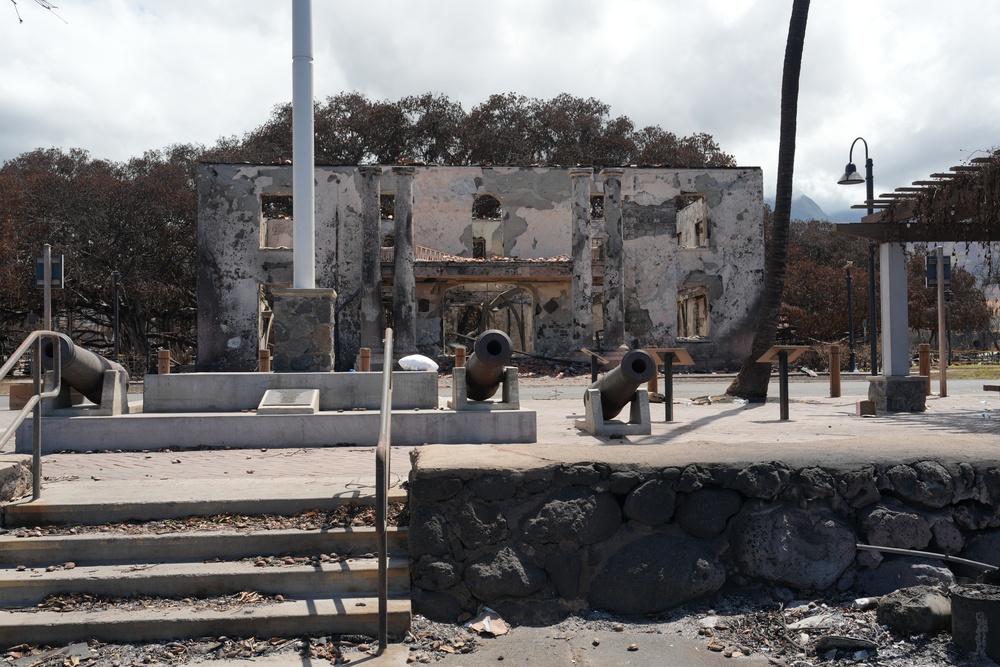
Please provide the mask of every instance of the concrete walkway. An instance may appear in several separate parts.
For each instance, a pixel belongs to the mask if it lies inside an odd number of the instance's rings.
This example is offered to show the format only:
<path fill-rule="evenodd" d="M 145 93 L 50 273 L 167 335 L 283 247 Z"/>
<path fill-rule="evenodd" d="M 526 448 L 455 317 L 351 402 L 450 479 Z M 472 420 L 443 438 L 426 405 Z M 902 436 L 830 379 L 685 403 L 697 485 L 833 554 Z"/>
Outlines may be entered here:
<path fill-rule="evenodd" d="M 562 382 L 522 380 L 522 407 L 537 412 L 538 443 L 514 445 L 448 445 L 416 448 L 393 447 L 391 479 L 396 487 L 409 476 L 411 450 L 420 449 L 421 466 L 475 465 L 475 459 L 506 460 L 511 467 L 534 465 L 539 460 L 585 460 L 636 456 L 670 465 L 718 462 L 779 461 L 831 465 L 944 456 L 951 459 L 986 462 L 1000 461 L 1000 397 L 982 392 L 982 381 L 951 382 L 949 398 L 928 397 L 925 413 L 887 413 L 871 418 L 855 417 L 855 402 L 867 398 L 868 381 L 864 376 L 844 383 L 842 398 L 828 398 L 828 385 L 821 381 L 793 383 L 789 421 L 781 421 L 777 386 L 772 386 L 767 404 L 746 404 L 728 401 L 701 404 L 691 400 L 699 396 L 723 394 L 729 379 L 709 377 L 675 383 L 674 422 L 664 423 L 664 405 L 651 403 L 652 435 L 616 439 L 596 438 L 575 429 L 574 420 L 584 417 L 582 395 L 588 379 L 577 377 Z M 315 449 L 244 449 L 50 454 L 42 457 L 43 499 L 51 502 L 80 494 L 93 501 L 123 497 L 131 500 L 178 496 L 190 500 L 248 496 L 285 498 L 302 494 L 358 495 L 374 487 L 375 448 L 345 446 Z M 29 456 L 10 454 L 11 442 L 0 456 L 0 468 L 31 460 Z M 15 413 L 6 409 L 7 397 L 0 397 L 0 430 L 12 421 Z M 447 381 L 442 380 L 440 392 L 442 407 L 449 396 Z"/>

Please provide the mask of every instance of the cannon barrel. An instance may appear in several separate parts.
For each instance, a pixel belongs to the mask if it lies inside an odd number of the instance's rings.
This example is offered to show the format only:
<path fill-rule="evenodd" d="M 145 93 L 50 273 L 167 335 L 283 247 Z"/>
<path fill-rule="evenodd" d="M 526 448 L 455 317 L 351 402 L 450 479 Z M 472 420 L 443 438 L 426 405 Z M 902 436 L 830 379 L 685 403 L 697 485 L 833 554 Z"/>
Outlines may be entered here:
<path fill-rule="evenodd" d="M 499 330 L 492 329 L 483 332 L 476 338 L 473 348 L 473 352 L 465 362 L 467 394 L 469 399 L 479 401 L 488 399 L 495 394 L 503 378 L 503 367 L 510 361 L 513 350 L 511 341 L 507 334 Z"/>
<path fill-rule="evenodd" d="M 61 376 L 66 383 L 91 401 L 97 404 L 101 403 L 104 380 L 105 370 L 118 370 L 125 373 L 126 385 L 128 381 L 128 375 L 124 367 L 97 354 L 75 345 L 67 335 L 59 334 L 59 353 L 61 357 Z M 47 338 L 42 342 L 41 360 L 43 369 L 50 370 L 54 367 L 55 355 L 55 346 L 51 338 Z"/>
<path fill-rule="evenodd" d="M 628 352 L 624 355 L 619 366 L 615 368 L 589 387 L 600 391 L 602 410 L 605 421 L 611 419 L 618 415 L 624 407 L 630 403 L 637 389 L 640 385 L 649 381 L 657 372 L 657 367 L 655 361 L 649 353 L 643 350 L 635 349 Z"/>

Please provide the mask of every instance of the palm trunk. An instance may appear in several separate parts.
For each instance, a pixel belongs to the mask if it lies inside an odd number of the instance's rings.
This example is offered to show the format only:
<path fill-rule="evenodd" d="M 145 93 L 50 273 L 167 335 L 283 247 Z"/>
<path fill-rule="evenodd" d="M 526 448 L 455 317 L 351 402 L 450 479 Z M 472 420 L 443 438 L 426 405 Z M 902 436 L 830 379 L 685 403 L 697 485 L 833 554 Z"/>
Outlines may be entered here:
<path fill-rule="evenodd" d="M 773 231 L 767 248 L 763 299 L 750 352 L 736 377 L 727 390 L 727 394 L 743 397 L 751 401 L 762 402 L 766 399 L 771 369 L 770 364 L 756 362 L 774 343 L 781 308 L 787 262 L 789 227 L 793 180 L 799 80 L 809 4 L 809 0 L 793 0 L 782 77 L 780 132 Z"/>

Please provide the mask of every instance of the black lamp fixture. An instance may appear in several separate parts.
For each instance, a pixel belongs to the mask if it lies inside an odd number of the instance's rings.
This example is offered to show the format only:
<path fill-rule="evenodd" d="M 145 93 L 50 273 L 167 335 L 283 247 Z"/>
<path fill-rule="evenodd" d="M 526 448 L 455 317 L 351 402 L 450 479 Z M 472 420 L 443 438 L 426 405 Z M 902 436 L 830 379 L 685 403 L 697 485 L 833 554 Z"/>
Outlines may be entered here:
<path fill-rule="evenodd" d="M 849 160 L 841 177 L 837 182 L 842 185 L 866 184 L 866 201 L 868 216 L 873 215 L 874 209 L 873 163 L 868 153 L 868 146 L 866 140 L 858 136 L 852 143 L 849 152 Z M 875 241 L 869 241 L 869 307 L 871 358 L 871 372 L 873 376 L 878 374 L 878 361 L 877 342 L 878 332 L 875 293 Z M 866 175 L 862 177 L 853 161 L 853 149 L 858 141 L 863 142 L 865 149 L 865 165 Z"/>

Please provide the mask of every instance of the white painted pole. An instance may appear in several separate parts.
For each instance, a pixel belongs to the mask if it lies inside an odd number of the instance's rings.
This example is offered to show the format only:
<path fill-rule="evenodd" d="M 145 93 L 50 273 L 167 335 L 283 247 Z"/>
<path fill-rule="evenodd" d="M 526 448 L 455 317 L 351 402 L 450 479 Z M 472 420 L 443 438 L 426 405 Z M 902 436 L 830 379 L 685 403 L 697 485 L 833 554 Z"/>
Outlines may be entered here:
<path fill-rule="evenodd" d="M 881 314 L 882 322 L 883 368 L 885 376 L 908 376 L 910 360 L 908 345 L 909 341 L 907 278 L 904 249 L 902 243 L 880 243 Z"/>
<path fill-rule="evenodd" d="M 311 13 L 311 0 L 293 0 L 293 236 L 294 288 L 315 289 L 315 215 L 313 81 L 312 63 L 313 59 Z"/>

